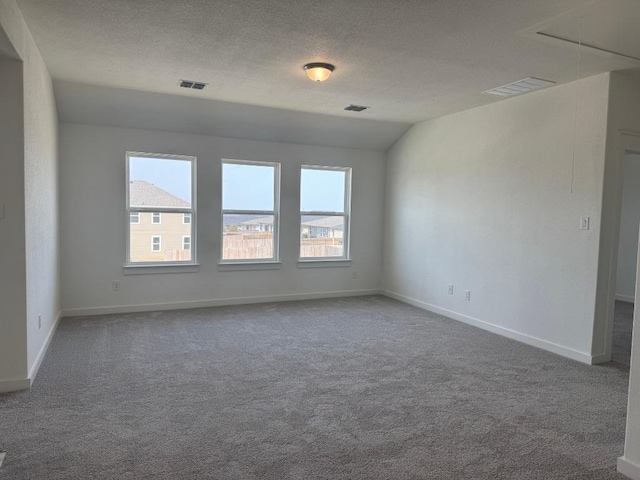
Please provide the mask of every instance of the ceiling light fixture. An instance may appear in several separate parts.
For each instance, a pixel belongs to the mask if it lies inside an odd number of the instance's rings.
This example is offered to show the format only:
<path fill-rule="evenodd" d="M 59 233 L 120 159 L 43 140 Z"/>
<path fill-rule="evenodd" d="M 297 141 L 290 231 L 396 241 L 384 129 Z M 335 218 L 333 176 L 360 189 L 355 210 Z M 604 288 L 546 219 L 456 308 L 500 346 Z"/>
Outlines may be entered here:
<path fill-rule="evenodd" d="M 318 82 L 326 81 L 329 77 L 335 68 L 333 65 L 326 63 L 310 63 L 303 66 L 310 80 Z"/>

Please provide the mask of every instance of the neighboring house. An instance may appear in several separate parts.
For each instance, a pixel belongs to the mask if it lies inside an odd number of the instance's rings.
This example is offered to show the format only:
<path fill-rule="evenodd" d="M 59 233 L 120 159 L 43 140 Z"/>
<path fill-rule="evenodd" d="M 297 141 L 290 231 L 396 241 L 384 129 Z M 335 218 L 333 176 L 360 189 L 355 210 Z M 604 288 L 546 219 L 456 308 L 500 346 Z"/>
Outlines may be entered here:
<path fill-rule="evenodd" d="M 301 224 L 301 236 L 304 238 L 343 238 L 344 230 L 344 222 L 343 217 L 327 217 L 303 216 Z M 258 217 L 246 221 L 238 222 L 235 226 L 235 230 L 239 232 L 273 232 L 273 217 Z M 229 231 L 234 224 L 233 223 L 225 224 L 225 230 Z"/>
<path fill-rule="evenodd" d="M 189 260 L 191 253 L 191 215 L 187 213 L 147 212 L 130 212 L 130 262 L 152 262 L 174 260 Z M 147 181 L 135 180 L 130 182 L 129 192 L 131 209 L 139 207 L 156 207 L 160 209 L 173 208 L 191 208 L 190 203 L 166 191 Z"/>
<path fill-rule="evenodd" d="M 310 217 L 316 220 L 312 220 L 305 218 L 302 219 L 301 228 L 301 236 L 304 238 L 331 238 L 342 239 L 344 235 L 344 217 Z"/>
<path fill-rule="evenodd" d="M 242 222 L 238 225 L 238 232 L 273 232 L 273 217 L 260 217 Z"/>

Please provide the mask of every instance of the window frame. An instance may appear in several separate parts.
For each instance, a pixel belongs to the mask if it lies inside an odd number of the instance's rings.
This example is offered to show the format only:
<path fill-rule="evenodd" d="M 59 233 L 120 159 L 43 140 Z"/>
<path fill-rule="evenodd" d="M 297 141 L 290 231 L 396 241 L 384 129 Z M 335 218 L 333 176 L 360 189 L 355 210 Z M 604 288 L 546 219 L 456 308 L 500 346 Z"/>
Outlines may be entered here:
<path fill-rule="evenodd" d="M 155 253 L 158 252 L 162 252 L 162 236 L 160 235 L 152 235 L 151 238 L 151 252 Z M 155 245 L 154 239 L 158 239 L 158 249 L 156 250 L 154 249 Z"/>
<path fill-rule="evenodd" d="M 276 162 L 256 161 L 229 159 L 223 158 L 220 164 L 221 181 L 220 182 L 221 215 L 220 222 L 221 229 L 220 236 L 220 250 L 219 265 L 245 264 L 258 264 L 279 263 L 279 240 L 280 230 L 279 226 L 280 214 L 281 163 Z M 228 209 L 224 209 L 224 165 L 227 164 L 253 166 L 266 166 L 274 168 L 274 196 L 273 211 L 265 210 L 250 210 Z M 269 258 L 253 259 L 224 259 L 224 219 L 225 215 L 242 215 L 273 216 L 273 257 Z"/>
<path fill-rule="evenodd" d="M 155 212 L 151 212 L 151 224 L 154 225 L 158 225 L 162 224 L 162 212 L 161 212 L 153 211 Z M 157 215 L 158 220 L 156 223 L 155 219 L 155 216 Z"/>
<path fill-rule="evenodd" d="M 135 225 L 139 225 L 141 222 L 140 212 L 136 211 L 134 212 L 130 212 L 129 217 L 130 220 L 129 223 Z M 132 215 L 135 215 L 137 219 L 137 221 L 131 221 L 132 217 Z"/>
<path fill-rule="evenodd" d="M 126 242 L 125 267 L 129 268 L 144 267 L 164 267 L 197 265 L 197 181 L 197 156 L 168 154 L 126 151 L 125 203 L 127 223 L 126 228 Z M 148 158 L 162 160 L 174 160 L 191 162 L 191 208 L 163 208 L 155 206 L 147 207 L 131 207 L 129 195 L 130 191 L 130 162 L 131 158 Z M 184 214 L 191 213 L 191 241 L 190 260 L 180 261 L 159 261 L 131 262 L 131 224 L 130 219 L 131 213 L 151 213 L 151 225 L 160 225 L 157 223 L 153 224 L 153 213 Z M 153 238 L 161 235 L 152 235 L 152 249 L 153 247 Z M 162 215 L 160 215 L 160 224 L 162 223 Z M 160 241 L 162 246 L 162 238 Z"/>
<path fill-rule="evenodd" d="M 299 217 L 298 240 L 298 262 L 326 262 L 347 261 L 351 261 L 351 246 L 350 242 L 351 236 L 351 216 L 352 182 L 352 167 L 316 165 L 301 165 L 300 169 L 299 186 Z M 340 171 L 345 173 L 344 198 L 344 203 L 343 212 L 321 211 L 306 211 L 302 210 L 302 173 L 305 170 Z M 314 216 L 343 217 L 344 221 L 343 242 L 343 256 L 318 257 L 301 257 L 302 239 L 302 216 Z"/>
<path fill-rule="evenodd" d="M 183 235 L 182 238 L 182 249 L 184 250 L 191 250 L 191 236 L 189 235 Z M 188 239 L 189 239 L 188 245 L 189 243 L 189 248 L 187 249 L 185 247 L 185 240 Z"/>
<path fill-rule="evenodd" d="M 191 216 L 187 217 L 187 215 L 191 215 L 187 213 L 183 213 L 182 222 L 183 225 L 191 224 L 192 222 L 192 218 Z M 189 222 L 185 221 L 186 218 L 189 218 Z"/>

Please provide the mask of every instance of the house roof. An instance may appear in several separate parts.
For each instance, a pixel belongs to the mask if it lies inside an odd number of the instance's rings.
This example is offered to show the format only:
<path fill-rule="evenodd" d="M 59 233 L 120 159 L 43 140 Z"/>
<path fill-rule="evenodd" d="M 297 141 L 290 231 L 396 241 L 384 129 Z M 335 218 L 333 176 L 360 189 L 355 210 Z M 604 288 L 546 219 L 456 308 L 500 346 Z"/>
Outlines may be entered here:
<path fill-rule="evenodd" d="M 129 192 L 130 205 L 133 207 L 152 207 L 175 208 L 190 208 L 191 204 L 184 200 L 149 182 L 141 180 L 130 181 Z"/>
<path fill-rule="evenodd" d="M 310 227 L 318 227 L 329 228 L 337 230 L 344 230 L 344 221 L 343 217 L 321 217 L 314 220 L 303 220 L 302 225 Z"/>

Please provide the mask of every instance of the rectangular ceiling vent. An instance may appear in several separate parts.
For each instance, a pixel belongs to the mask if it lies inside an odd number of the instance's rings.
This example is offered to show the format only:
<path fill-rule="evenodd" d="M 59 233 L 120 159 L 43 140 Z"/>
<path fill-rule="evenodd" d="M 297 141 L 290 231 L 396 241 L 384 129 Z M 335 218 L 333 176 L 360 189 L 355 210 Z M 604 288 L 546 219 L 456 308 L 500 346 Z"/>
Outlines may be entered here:
<path fill-rule="evenodd" d="M 207 83 L 199 82 L 184 80 L 180 80 L 179 85 L 180 87 L 185 88 L 200 90 L 202 90 L 206 87 Z"/>
<path fill-rule="evenodd" d="M 532 77 L 530 77 L 482 92 L 483 94 L 501 97 L 508 97 L 522 94 L 555 85 L 555 82 Z"/>
<path fill-rule="evenodd" d="M 348 111 L 361 112 L 365 110 L 370 108 L 370 107 L 352 104 L 344 108 L 345 111 Z"/>

